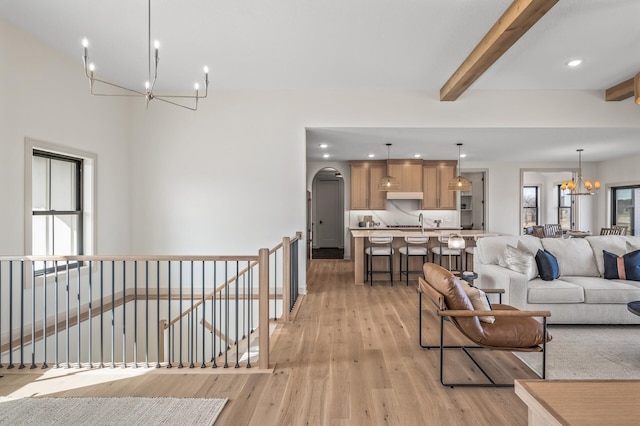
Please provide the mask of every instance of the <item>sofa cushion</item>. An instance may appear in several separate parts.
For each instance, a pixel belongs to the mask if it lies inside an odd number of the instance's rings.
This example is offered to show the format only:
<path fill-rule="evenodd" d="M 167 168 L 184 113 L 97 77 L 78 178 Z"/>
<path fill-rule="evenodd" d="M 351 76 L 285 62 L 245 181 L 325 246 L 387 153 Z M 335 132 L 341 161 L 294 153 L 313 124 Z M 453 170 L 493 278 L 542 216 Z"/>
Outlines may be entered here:
<path fill-rule="evenodd" d="M 572 283 L 581 287 L 584 289 L 584 302 L 591 304 L 600 304 L 604 303 L 615 304 L 624 304 L 634 300 L 640 300 L 640 287 L 621 280 L 609 280 L 597 277 L 563 277 L 564 281 Z"/>
<path fill-rule="evenodd" d="M 559 279 L 552 281 L 544 281 L 539 278 L 529 281 L 527 293 L 527 303 L 551 303 L 555 304 L 570 303 L 582 303 L 585 301 L 584 290 L 581 286 L 565 281 L 563 276 L 563 279 Z"/>
<path fill-rule="evenodd" d="M 530 253 L 536 253 L 538 249 L 542 248 L 540 241 L 540 239 L 532 236 L 525 235 L 523 236 L 499 236 L 487 237 L 478 239 L 477 244 L 479 250 L 476 251 L 479 263 L 484 264 L 489 264 L 500 265 L 500 259 L 504 259 L 503 258 L 506 245 L 510 245 L 513 247 L 517 247 L 520 241 L 523 245 L 528 248 Z"/>
<path fill-rule="evenodd" d="M 514 271 L 525 275 L 529 281 L 538 275 L 538 270 L 535 258 L 519 241 L 518 243 L 518 248 L 510 246 L 512 245 L 507 245 L 504 251 L 504 266 Z"/>
<path fill-rule="evenodd" d="M 488 299 L 484 291 L 466 284 L 463 284 L 462 287 L 469 298 L 473 306 L 474 310 L 480 310 L 489 311 L 492 309 Z M 495 316 L 480 316 L 479 319 L 480 321 L 488 323 L 495 323 Z"/>
<path fill-rule="evenodd" d="M 604 269 L 605 267 L 604 278 L 607 279 L 619 279 L 636 281 L 640 281 L 640 250 L 633 251 L 622 256 L 617 255 L 604 250 L 603 249 Z"/>
<path fill-rule="evenodd" d="M 535 258 L 540 278 L 545 281 L 552 281 L 558 278 L 560 274 L 558 263 L 556 258 L 552 254 L 545 250 L 538 250 Z"/>
<path fill-rule="evenodd" d="M 590 244 L 594 256 L 596 260 L 596 265 L 598 268 L 598 275 L 602 277 L 604 276 L 604 259 L 602 256 L 602 250 L 621 256 L 629 251 L 627 248 L 627 241 L 628 243 L 640 246 L 640 237 L 627 237 L 619 235 L 593 235 L 595 236 L 583 238 Z"/>
<path fill-rule="evenodd" d="M 595 277 L 600 276 L 595 260 L 594 253 L 589 242 L 582 238 L 545 238 L 541 240 L 544 248 L 555 256 L 558 262 L 561 276 L 590 276 Z"/>

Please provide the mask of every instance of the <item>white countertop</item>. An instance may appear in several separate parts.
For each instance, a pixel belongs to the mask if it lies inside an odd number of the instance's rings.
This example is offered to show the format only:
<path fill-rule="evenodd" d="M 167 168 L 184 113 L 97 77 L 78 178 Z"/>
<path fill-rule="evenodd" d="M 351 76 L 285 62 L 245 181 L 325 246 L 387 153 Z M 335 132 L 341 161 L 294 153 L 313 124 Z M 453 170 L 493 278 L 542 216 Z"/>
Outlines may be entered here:
<path fill-rule="evenodd" d="M 354 238 L 361 238 L 368 237 L 372 235 L 378 235 L 383 234 L 401 238 L 408 236 L 421 236 L 436 237 L 444 233 L 449 234 L 454 229 L 426 229 L 423 234 L 419 229 L 415 230 L 411 229 L 407 230 L 402 230 L 402 228 L 351 228 L 351 233 Z M 492 233 L 481 230 L 454 230 L 463 237 L 475 237 L 480 235 L 484 236 L 495 235 L 499 235 L 496 233 Z"/>

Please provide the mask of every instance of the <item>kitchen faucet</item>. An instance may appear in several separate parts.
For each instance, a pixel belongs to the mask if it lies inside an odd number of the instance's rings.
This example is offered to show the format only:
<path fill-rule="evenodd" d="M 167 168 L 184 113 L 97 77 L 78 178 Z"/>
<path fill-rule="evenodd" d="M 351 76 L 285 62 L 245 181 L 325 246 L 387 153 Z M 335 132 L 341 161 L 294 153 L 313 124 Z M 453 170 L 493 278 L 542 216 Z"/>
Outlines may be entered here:
<path fill-rule="evenodd" d="M 421 226 L 421 232 L 424 233 L 424 217 L 422 213 L 420 213 L 418 218 Z"/>

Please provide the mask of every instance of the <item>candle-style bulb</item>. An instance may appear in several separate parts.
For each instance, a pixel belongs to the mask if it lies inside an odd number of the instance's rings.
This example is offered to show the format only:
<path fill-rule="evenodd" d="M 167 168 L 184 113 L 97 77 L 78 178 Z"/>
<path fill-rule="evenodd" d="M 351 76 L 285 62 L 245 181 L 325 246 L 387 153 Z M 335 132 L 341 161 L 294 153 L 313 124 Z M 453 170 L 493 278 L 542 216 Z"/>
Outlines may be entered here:
<path fill-rule="evenodd" d="M 154 43 L 154 47 L 157 51 L 158 48 L 159 50 L 160 44 L 158 40 L 155 40 Z"/>
<path fill-rule="evenodd" d="M 196 83 L 194 85 L 195 90 L 197 91 L 199 89 L 199 85 L 200 84 Z"/>
<path fill-rule="evenodd" d="M 85 48 L 87 48 L 89 44 L 88 40 L 87 38 L 83 38 L 82 41 L 82 46 Z"/>
<path fill-rule="evenodd" d="M 149 81 L 146 81 L 145 84 L 145 88 L 148 90 L 150 88 L 150 84 Z"/>
<path fill-rule="evenodd" d="M 204 73 L 207 74 L 208 74 L 209 70 L 208 66 L 205 65 L 204 68 Z"/>
<path fill-rule="evenodd" d="M 95 67 L 94 63 L 90 63 L 89 65 L 89 69 L 92 73 L 95 69 Z"/>

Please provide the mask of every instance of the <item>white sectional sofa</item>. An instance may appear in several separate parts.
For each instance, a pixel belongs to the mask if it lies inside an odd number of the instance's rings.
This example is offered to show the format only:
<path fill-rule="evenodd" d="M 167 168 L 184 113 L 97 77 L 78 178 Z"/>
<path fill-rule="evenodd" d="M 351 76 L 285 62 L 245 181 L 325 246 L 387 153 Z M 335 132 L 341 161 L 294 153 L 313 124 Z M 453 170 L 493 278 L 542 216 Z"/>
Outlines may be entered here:
<path fill-rule="evenodd" d="M 559 324 L 640 324 L 640 317 L 629 312 L 627 308 L 628 301 L 640 300 L 640 281 L 604 278 L 603 249 L 620 256 L 640 247 L 640 237 L 610 235 L 606 236 L 592 236 L 584 238 L 539 238 L 527 236 L 499 236 L 479 239 L 474 257 L 474 265 L 479 277 L 475 284 L 481 288 L 501 288 L 505 290 L 505 303 L 523 310 L 550 310 L 551 316 L 547 322 Z M 538 249 L 549 251 L 557 260 L 560 277 L 551 281 L 544 281 L 537 274 L 537 270 L 521 273 L 514 270 L 522 270 L 522 265 L 505 265 L 505 256 L 509 257 L 506 245 L 521 248 L 520 253 L 525 249 L 534 256 Z"/>

